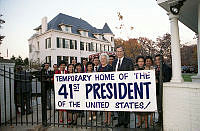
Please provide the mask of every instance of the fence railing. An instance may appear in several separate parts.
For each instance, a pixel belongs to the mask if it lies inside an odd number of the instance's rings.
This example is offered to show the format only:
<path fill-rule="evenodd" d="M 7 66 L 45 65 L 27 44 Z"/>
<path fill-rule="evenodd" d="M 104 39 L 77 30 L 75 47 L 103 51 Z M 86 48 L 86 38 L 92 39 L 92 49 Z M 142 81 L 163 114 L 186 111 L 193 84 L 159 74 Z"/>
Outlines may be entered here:
<path fill-rule="evenodd" d="M 72 127 L 86 127 L 115 128 L 115 124 L 116 126 L 120 120 L 118 116 L 119 113 L 124 113 L 127 117 L 128 124 L 124 128 L 145 128 L 160 129 L 160 125 L 156 123 L 158 119 L 158 113 L 152 112 L 153 113 L 142 112 L 144 113 L 130 112 L 112 112 L 92 111 L 58 110 L 55 109 L 55 94 L 53 87 L 53 83 L 51 79 L 42 79 L 45 78 L 52 78 L 54 73 L 47 75 L 49 76 L 43 74 L 42 71 L 34 72 L 22 70 L 15 70 L 4 66 L 4 67 L 0 69 L 0 116 L 0 126 L 5 125 L 36 125 L 41 124 L 45 126 L 57 126 L 61 127 L 65 126 Z"/>

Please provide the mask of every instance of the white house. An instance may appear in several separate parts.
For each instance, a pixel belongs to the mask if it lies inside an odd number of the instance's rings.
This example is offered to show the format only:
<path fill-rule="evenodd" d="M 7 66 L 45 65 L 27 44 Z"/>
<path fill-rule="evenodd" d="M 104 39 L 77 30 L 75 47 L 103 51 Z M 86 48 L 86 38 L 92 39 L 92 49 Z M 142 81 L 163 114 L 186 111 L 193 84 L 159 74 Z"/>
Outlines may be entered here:
<path fill-rule="evenodd" d="M 43 64 L 41 63 L 47 62 L 51 64 L 51 66 L 54 64 L 59 64 L 59 60 L 63 60 L 69 63 L 76 58 L 77 62 L 81 62 L 82 58 L 88 58 L 89 55 L 106 51 L 114 51 L 114 35 L 106 22 L 102 29 L 98 29 L 92 26 L 87 22 L 81 19 L 60 13 L 55 17 L 51 21 L 47 23 L 47 17 L 42 18 L 42 23 L 39 27 L 35 28 L 36 32 L 29 40 L 28 38 L 29 46 L 29 56 L 30 62 L 34 63 L 38 63 Z"/>

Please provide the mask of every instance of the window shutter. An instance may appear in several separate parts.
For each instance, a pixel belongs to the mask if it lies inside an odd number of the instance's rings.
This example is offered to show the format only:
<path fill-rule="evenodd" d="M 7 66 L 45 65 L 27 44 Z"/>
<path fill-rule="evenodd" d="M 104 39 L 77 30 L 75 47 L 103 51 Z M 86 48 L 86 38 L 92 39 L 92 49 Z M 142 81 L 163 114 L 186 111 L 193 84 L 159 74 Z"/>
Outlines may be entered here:
<path fill-rule="evenodd" d="M 72 49 L 73 48 L 72 41 L 71 39 L 70 41 L 70 49 Z"/>
<path fill-rule="evenodd" d="M 89 42 L 88 44 L 89 48 L 88 46 L 90 52 L 91 50 L 91 44 Z"/>
<path fill-rule="evenodd" d="M 77 41 L 75 39 L 75 48 L 77 51 Z"/>
<path fill-rule="evenodd" d="M 57 36 L 57 48 L 61 48 L 59 46 L 59 38 Z"/>
<path fill-rule="evenodd" d="M 45 39 L 45 49 L 47 49 L 47 39 Z"/>
<path fill-rule="evenodd" d="M 62 41 L 63 39 L 63 48 L 67 48 L 65 46 L 65 39 L 63 37 Z"/>
<path fill-rule="evenodd" d="M 51 38 L 49 38 L 49 44 L 50 44 L 49 48 L 51 48 Z"/>

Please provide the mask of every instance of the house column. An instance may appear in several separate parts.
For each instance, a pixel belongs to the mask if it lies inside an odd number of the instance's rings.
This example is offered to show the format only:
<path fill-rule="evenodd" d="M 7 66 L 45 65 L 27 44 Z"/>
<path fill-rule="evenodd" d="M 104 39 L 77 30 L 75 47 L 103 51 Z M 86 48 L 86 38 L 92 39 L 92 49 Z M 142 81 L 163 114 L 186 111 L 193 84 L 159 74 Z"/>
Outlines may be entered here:
<path fill-rule="evenodd" d="M 177 15 L 173 15 L 172 13 L 168 13 L 170 22 L 171 38 L 171 47 L 172 63 L 172 77 L 171 82 L 183 82 L 183 80 L 181 70 L 181 62 L 180 45 L 180 40 L 179 31 L 178 20 L 179 16 Z"/>
<path fill-rule="evenodd" d="M 197 54 L 198 68 L 198 74 L 197 75 L 200 79 L 200 5 L 199 3 L 198 10 L 198 34 L 197 47 Z"/>
<path fill-rule="evenodd" d="M 200 3 L 198 6 L 198 33 L 197 37 L 198 35 L 197 40 L 197 55 L 198 69 L 198 74 L 195 76 L 190 77 L 192 78 L 192 82 L 200 82 Z"/>

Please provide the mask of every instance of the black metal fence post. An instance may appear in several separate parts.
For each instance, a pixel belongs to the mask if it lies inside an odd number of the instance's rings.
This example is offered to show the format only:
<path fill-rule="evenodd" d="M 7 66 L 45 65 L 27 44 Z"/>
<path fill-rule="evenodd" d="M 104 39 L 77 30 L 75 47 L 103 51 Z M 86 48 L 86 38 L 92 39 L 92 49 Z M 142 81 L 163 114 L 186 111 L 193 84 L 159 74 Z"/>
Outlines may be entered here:
<path fill-rule="evenodd" d="M 11 92 L 12 94 L 11 89 L 12 91 L 11 84 L 11 70 L 9 66 L 9 84 L 10 98 L 10 123 L 12 127 L 12 103 L 11 105 L 12 101 L 11 98 L 12 100 L 12 96 Z"/>
<path fill-rule="evenodd" d="M 7 117 L 7 111 L 6 106 L 7 108 L 6 103 L 7 105 L 6 100 L 6 73 L 5 64 L 4 67 L 4 105 L 5 109 L 4 107 L 5 111 L 4 114 L 5 112 L 4 116 L 5 114 L 5 125 L 7 125 L 7 120 L 6 115 Z"/>
<path fill-rule="evenodd" d="M 42 108 L 42 124 L 43 126 L 47 126 L 47 109 L 46 111 L 47 103 L 47 93 L 46 88 L 44 83 L 45 81 L 44 77 L 45 77 L 43 74 L 44 70 L 42 68 L 41 72 L 41 76 L 40 74 L 41 78 L 41 94 Z"/>
<path fill-rule="evenodd" d="M 161 105 L 159 116 L 160 114 L 159 118 L 160 116 L 161 126 L 161 131 L 163 130 L 163 52 L 161 47 L 160 56 L 160 78 L 159 76 L 160 80 L 159 78 L 160 86 L 159 84 L 160 88 L 160 93 L 159 91 L 160 97 L 160 107 Z"/>

